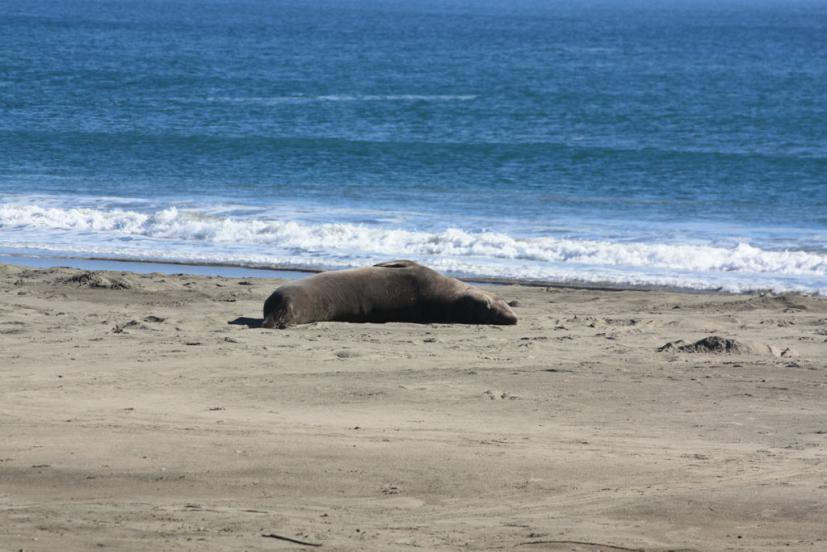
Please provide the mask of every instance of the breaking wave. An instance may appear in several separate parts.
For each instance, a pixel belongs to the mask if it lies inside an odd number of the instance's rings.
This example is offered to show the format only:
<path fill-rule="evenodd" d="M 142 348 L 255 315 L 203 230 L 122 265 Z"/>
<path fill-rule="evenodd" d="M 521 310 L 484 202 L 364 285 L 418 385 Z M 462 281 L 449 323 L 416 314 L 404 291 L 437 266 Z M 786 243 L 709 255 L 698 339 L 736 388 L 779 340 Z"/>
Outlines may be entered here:
<path fill-rule="evenodd" d="M 763 288 L 827 293 L 827 253 L 795 250 L 767 250 L 744 242 L 730 245 L 679 243 L 648 243 L 573 239 L 555 236 L 523 237 L 488 231 L 470 231 L 460 228 L 426 231 L 387 226 L 346 223 L 315 224 L 301 221 L 269 219 L 256 215 L 246 218 L 221 216 L 171 207 L 149 212 L 126 209 L 68 208 L 17 203 L 0 204 L 0 246 L 8 250 L 46 251 L 63 254 L 196 262 L 333 267 L 359 265 L 391 258 L 415 258 L 443 270 L 477 276 L 705 288 L 720 288 L 735 291 Z"/>

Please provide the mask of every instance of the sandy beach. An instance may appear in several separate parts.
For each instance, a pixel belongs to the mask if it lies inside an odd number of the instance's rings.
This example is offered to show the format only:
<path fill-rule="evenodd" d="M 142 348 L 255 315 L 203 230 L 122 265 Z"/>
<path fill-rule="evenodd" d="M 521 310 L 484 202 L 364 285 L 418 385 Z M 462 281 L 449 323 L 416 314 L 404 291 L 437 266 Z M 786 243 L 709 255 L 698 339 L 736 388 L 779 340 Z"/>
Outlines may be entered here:
<path fill-rule="evenodd" d="M 333 550 L 492 550 L 603 551 L 826 550 L 827 541 L 827 300 L 797 295 L 741 295 L 502 286 L 494 289 L 508 301 L 517 301 L 518 326 L 319 323 L 280 331 L 257 328 L 263 301 L 280 282 L 276 280 L 27 268 L 1 265 L 0 284 L 0 549 L 9 551 L 168 550 Z"/>

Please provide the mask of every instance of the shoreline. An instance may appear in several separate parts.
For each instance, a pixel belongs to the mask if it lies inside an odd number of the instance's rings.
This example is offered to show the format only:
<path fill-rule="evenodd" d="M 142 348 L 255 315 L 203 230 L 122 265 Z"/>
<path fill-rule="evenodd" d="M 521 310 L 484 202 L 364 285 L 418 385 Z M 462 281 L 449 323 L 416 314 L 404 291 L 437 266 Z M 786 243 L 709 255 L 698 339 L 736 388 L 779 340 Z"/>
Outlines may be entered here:
<path fill-rule="evenodd" d="M 5 264 L 35 268 L 59 268 L 63 267 L 89 270 L 134 272 L 143 274 L 157 272 L 171 275 L 184 274 L 207 276 L 263 278 L 293 280 L 327 271 L 326 269 L 307 266 L 266 265 L 253 263 L 240 264 L 180 261 L 159 261 L 139 259 L 122 259 L 98 257 L 70 257 L 0 254 L 0 265 Z M 811 297 L 823 297 L 819 294 L 795 291 L 777 292 L 770 290 L 729 291 L 721 288 L 697 288 L 673 286 L 622 284 L 607 282 L 552 281 L 517 278 L 502 278 L 467 276 L 446 272 L 445 274 L 467 283 L 488 286 L 515 286 L 596 291 L 652 291 L 694 294 L 713 294 L 743 296 L 769 293 L 775 295 L 795 294 Z"/>

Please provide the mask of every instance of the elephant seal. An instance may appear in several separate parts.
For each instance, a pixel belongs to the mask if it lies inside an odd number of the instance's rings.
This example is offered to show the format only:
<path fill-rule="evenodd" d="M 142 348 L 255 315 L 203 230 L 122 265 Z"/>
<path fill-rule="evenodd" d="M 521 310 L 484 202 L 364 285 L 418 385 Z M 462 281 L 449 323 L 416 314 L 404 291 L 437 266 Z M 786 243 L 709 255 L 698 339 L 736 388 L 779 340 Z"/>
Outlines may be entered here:
<path fill-rule="evenodd" d="M 263 327 L 282 329 L 289 326 L 320 321 L 367 322 L 381 323 L 389 322 L 491 324 L 505 325 L 516 324 L 517 319 L 510 307 L 501 299 L 483 290 L 446 276 L 413 261 L 400 260 L 377 264 L 371 267 L 327 272 L 279 286 L 265 302 Z"/>

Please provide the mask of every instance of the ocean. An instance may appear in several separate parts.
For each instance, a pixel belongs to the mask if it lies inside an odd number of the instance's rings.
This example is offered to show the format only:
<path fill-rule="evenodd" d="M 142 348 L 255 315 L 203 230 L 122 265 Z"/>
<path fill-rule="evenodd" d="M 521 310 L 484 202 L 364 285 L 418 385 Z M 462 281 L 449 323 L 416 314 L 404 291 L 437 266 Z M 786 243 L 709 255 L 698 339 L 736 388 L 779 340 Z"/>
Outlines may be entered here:
<path fill-rule="evenodd" d="M 0 255 L 8 257 L 87 258 L 315 269 L 351 267 L 397 258 L 415 259 L 452 275 L 564 283 L 656 286 L 733 291 L 769 290 L 827 294 L 827 1 L 651 1 L 281 0 L 127 1 L 0 0 Z"/>

